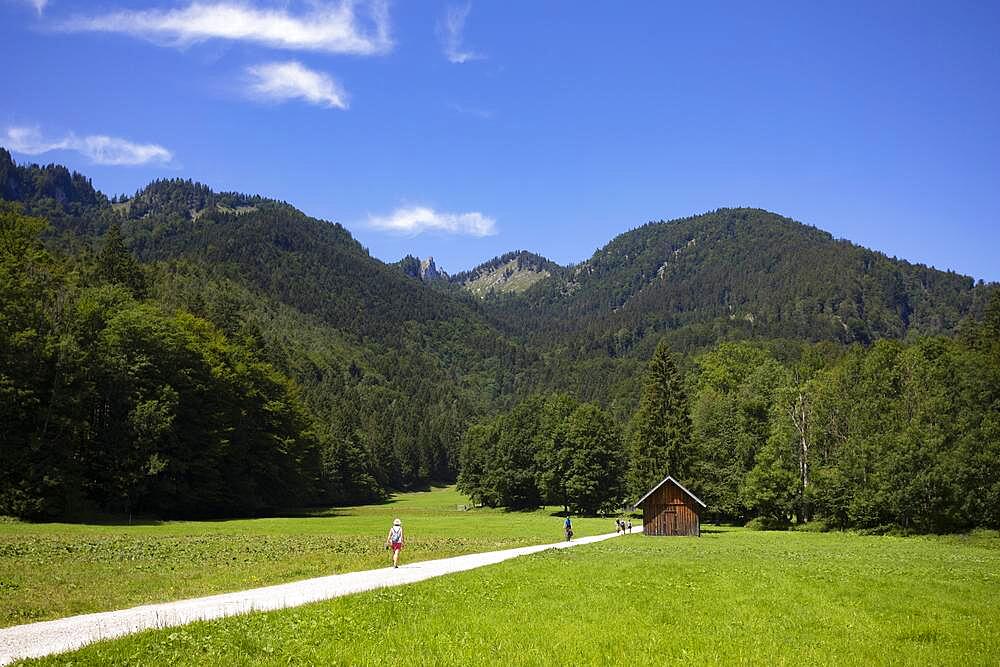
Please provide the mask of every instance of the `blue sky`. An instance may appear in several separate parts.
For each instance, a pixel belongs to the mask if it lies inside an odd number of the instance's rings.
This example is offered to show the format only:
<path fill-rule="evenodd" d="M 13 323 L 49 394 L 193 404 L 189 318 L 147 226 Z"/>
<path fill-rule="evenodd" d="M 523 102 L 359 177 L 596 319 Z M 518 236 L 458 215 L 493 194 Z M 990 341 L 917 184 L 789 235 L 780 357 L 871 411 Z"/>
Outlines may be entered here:
<path fill-rule="evenodd" d="M 0 140 L 20 161 L 59 162 L 84 172 L 106 193 L 130 193 L 156 177 L 190 177 L 218 189 L 258 193 L 288 201 L 311 215 L 343 223 L 377 257 L 392 262 L 410 251 L 454 273 L 511 249 L 526 248 L 563 263 L 580 261 L 618 234 L 650 220 L 692 215 L 726 205 L 767 208 L 885 253 L 990 280 L 1000 279 L 1000 2 L 748 3 L 451 2 L 339 2 L 59 0 L 0 0 Z"/>

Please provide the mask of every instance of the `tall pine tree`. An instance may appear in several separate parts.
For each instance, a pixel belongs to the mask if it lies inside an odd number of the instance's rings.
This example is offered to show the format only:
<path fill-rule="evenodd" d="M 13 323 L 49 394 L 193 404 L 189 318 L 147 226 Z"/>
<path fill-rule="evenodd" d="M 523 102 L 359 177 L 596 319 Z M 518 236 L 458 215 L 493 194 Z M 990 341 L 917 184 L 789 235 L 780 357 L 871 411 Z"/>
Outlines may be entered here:
<path fill-rule="evenodd" d="M 105 282 L 122 285 L 131 291 L 133 295 L 140 299 L 146 297 L 147 287 L 146 276 L 141 266 L 125 245 L 120 226 L 116 223 L 110 226 L 97 257 L 97 268 L 99 277 Z"/>
<path fill-rule="evenodd" d="M 649 363 L 638 410 L 633 416 L 629 433 L 629 452 L 630 456 L 629 489 L 634 497 L 639 497 L 668 475 L 685 482 L 691 466 L 690 423 L 687 398 L 683 386 L 683 380 L 665 339 L 660 341 Z"/>

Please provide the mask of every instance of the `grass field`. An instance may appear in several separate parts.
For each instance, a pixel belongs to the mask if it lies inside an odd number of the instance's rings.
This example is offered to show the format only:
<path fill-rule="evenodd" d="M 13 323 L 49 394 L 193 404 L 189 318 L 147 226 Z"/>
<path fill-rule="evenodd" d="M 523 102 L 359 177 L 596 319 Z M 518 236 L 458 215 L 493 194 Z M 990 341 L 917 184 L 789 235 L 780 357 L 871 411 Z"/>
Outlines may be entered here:
<path fill-rule="evenodd" d="M 386 504 L 329 510 L 303 517 L 197 522 L 169 522 L 135 526 L 75 524 L 0 523 L 0 627 L 59 617 L 236 590 L 312 577 L 387 566 L 388 558 L 382 546 L 393 517 L 401 517 L 407 534 L 404 562 L 557 541 L 562 537 L 562 519 L 551 514 L 556 508 L 534 512 L 512 513 L 487 509 L 459 510 L 469 500 L 451 488 L 400 495 Z M 612 531 L 612 522 L 595 519 L 575 519 L 575 530 L 580 536 Z"/>
<path fill-rule="evenodd" d="M 998 664 L 1000 660 L 1000 538 L 994 533 L 963 537 L 896 538 L 827 533 L 770 533 L 711 528 L 700 538 L 651 538 L 637 535 L 563 551 L 554 550 L 484 568 L 403 587 L 362 594 L 289 610 L 227 619 L 150 632 L 92 646 L 75 653 L 27 664 L 388 664 L 392 665 L 511 664 L 655 665 L 660 664 Z"/>

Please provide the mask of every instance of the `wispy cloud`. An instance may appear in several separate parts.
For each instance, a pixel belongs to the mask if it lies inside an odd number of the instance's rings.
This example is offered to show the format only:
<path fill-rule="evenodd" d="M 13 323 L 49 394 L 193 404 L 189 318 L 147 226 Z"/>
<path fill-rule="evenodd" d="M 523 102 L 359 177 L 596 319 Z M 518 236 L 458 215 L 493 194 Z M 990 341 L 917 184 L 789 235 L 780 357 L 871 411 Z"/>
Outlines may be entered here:
<path fill-rule="evenodd" d="M 443 43 L 444 53 L 448 60 L 453 63 L 459 64 L 474 60 L 482 59 L 484 56 L 471 50 L 463 50 L 463 34 L 466 20 L 471 10 L 471 2 L 467 2 L 464 6 L 449 6 L 443 18 L 438 25 L 438 31 Z"/>
<path fill-rule="evenodd" d="M 26 0 L 26 3 L 34 7 L 39 16 L 42 14 L 48 3 L 48 0 Z"/>
<path fill-rule="evenodd" d="M 214 39 L 251 42 L 276 48 L 360 55 L 374 55 L 388 52 L 392 47 L 387 6 L 383 0 L 372 0 L 364 4 L 367 10 L 364 17 L 359 17 L 355 10 L 355 2 L 344 0 L 340 2 L 315 2 L 310 12 L 294 14 L 283 8 L 258 8 L 246 2 L 193 2 L 185 7 L 173 9 L 124 10 L 95 16 L 74 18 L 60 26 L 65 30 L 122 33 L 172 46 L 183 46 Z"/>
<path fill-rule="evenodd" d="M 313 104 L 342 109 L 348 109 L 347 95 L 340 85 L 328 75 L 308 68 L 296 61 L 264 63 L 246 68 L 251 80 L 248 92 L 253 98 L 272 101 L 282 101 L 294 99 L 301 99 Z"/>
<path fill-rule="evenodd" d="M 98 165 L 132 166 L 150 163 L 169 163 L 173 157 L 171 151 L 157 144 L 137 144 L 121 138 L 99 135 L 79 137 L 71 133 L 60 139 L 45 138 L 37 127 L 8 127 L 6 131 L 6 143 L 12 151 L 27 155 L 37 155 L 56 150 L 70 150 L 82 154 Z"/>
<path fill-rule="evenodd" d="M 479 237 L 496 235 L 496 220 L 479 212 L 452 213 L 436 211 L 430 207 L 416 206 L 397 209 L 387 216 L 369 216 L 369 225 L 377 229 L 415 236 L 427 231 L 434 231 Z"/>

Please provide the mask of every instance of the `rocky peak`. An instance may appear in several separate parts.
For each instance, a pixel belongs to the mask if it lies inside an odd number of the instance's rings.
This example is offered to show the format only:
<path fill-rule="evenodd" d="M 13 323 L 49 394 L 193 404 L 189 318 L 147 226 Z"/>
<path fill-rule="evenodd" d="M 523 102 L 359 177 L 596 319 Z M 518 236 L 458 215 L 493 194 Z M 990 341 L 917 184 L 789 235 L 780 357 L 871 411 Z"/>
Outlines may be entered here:
<path fill-rule="evenodd" d="M 426 282 L 441 280 L 447 280 L 449 277 L 447 273 L 436 266 L 433 257 L 429 257 L 423 260 L 408 254 L 394 265 L 399 267 L 405 275 Z"/>
<path fill-rule="evenodd" d="M 421 279 L 425 281 L 442 279 L 444 277 L 443 273 L 436 266 L 433 257 L 429 256 L 427 259 L 420 262 L 420 267 L 419 274 Z"/>

